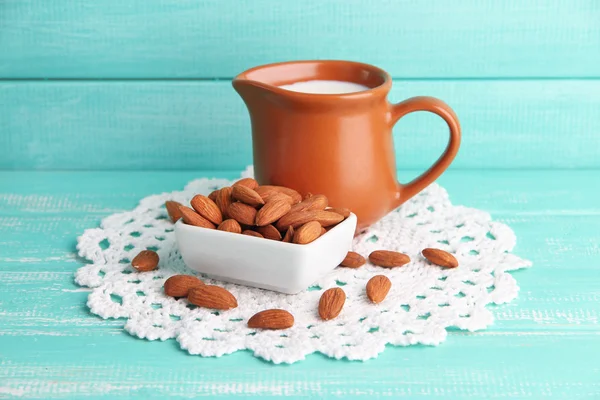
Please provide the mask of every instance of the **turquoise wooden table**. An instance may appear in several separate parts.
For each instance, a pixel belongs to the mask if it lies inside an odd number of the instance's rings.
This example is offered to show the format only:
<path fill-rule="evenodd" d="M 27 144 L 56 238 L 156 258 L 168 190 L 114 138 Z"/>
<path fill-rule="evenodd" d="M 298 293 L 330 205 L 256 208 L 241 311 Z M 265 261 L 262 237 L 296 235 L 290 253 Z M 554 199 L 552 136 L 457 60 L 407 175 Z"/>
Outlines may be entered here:
<path fill-rule="evenodd" d="M 357 0 L 305 1 L 128 0 L 82 1 L 70 4 L 37 0 L 0 0 L 0 398 L 252 397 L 365 398 L 521 399 L 600 399 L 600 67 L 600 3 L 592 0 L 460 1 Z M 231 87 L 230 78 L 248 67 L 274 61 L 312 58 L 352 59 L 380 65 L 394 76 L 392 102 L 414 95 L 432 95 L 444 99 L 457 111 L 463 126 L 464 144 L 452 168 L 440 180 L 454 203 L 484 209 L 513 228 L 519 241 L 514 253 L 533 261 L 534 268 L 513 273 L 522 289 L 514 302 L 493 308 L 496 323 L 487 330 L 471 333 L 453 330 L 440 346 L 389 347 L 376 359 L 365 362 L 336 361 L 317 354 L 293 365 L 274 365 L 242 352 L 218 358 L 203 358 L 182 352 L 175 341 L 150 342 L 134 338 L 123 331 L 124 320 L 103 320 L 89 313 L 85 304 L 89 291 L 74 284 L 73 272 L 86 261 L 76 257 L 76 237 L 108 215 L 131 209 L 145 195 L 181 189 L 189 180 L 204 176 L 233 178 L 251 161 L 249 120 L 243 104 Z M 416 176 L 440 154 L 446 142 L 444 123 L 431 115 L 406 116 L 394 131 L 400 178 Z"/>

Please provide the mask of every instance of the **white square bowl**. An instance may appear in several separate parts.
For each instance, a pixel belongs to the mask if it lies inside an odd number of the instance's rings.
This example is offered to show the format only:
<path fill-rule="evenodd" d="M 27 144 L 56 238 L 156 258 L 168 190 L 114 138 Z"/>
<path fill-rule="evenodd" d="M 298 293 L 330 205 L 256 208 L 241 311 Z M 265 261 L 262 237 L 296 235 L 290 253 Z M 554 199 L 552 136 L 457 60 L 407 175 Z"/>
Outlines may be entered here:
<path fill-rule="evenodd" d="M 178 247 L 184 261 L 189 268 L 205 274 L 214 279 L 291 294 L 304 290 L 322 276 L 337 267 L 350 249 L 358 220 L 354 214 L 350 216 L 316 240 L 306 245 L 288 243 L 188 225 L 179 220 L 175 226 L 175 231 Z"/>

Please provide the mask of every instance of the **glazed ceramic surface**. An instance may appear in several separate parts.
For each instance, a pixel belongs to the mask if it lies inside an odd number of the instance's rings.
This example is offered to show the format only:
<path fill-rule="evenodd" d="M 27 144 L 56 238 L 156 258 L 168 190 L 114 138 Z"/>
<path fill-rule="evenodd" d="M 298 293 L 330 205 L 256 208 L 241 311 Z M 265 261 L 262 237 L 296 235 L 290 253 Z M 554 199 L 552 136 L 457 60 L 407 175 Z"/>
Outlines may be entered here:
<path fill-rule="evenodd" d="M 262 184 L 273 184 L 291 187 L 303 193 L 323 193 L 328 197 L 332 206 L 349 208 L 358 216 L 358 229 L 367 227 L 417 193 L 436 179 L 450 165 L 459 148 L 461 129 L 455 113 L 442 101 L 432 97 L 414 97 L 393 105 L 386 100 L 393 81 L 385 71 L 371 65 L 346 61 L 302 61 L 273 64 L 257 67 L 242 73 L 233 80 L 233 86 L 244 100 L 249 111 L 252 124 L 253 154 L 256 178 Z M 402 117 L 415 111 L 429 111 L 442 117 L 449 127 L 450 139 L 445 152 L 426 172 L 407 184 L 398 183 L 396 177 L 396 164 L 391 127 Z M 368 87 L 365 91 L 337 94 L 320 94 L 295 92 L 277 87 L 312 80 L 333 80 L 356 83 Z"/>
<path fill-rule="evenodd" d="M 352 213 L 348 218 L 311 243 L 304 245 L 283 242 L 186 225 L 180 221 L 174 226 L 179 249 L 185 263 L 190 268 L 206 274 L 215 279 L 291 294 L 297 293 L 307 288 L 320 277 L 338 266 L 350 249 L 356 226 L 356 216 Z"/>

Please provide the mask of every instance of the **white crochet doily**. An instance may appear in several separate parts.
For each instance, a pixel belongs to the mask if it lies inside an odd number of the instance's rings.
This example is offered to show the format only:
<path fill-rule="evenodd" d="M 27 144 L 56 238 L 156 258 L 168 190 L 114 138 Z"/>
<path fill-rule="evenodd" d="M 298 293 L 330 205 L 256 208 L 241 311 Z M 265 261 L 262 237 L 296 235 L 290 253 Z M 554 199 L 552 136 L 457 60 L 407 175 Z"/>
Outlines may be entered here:
<path fill-rule="evenodd" d="M 385 269 L 368 264 L 358 269 L 337 268 L 306 291 L 297 295 L 286 295 L 264 290 L 218 282 L 234 294 L 240 306 L 227 312 L 194 307 L 184 299 L 175 299 L 164 295 L 162 285 L 173 274 L 195 274 L 184 265 L 178 252 L 171 222 L 167 217 L 164 204 L 167 199 L 187 204 L 196 193 L 207 194 L 215 189 L 233 183 L 222 179 L 199 179 L 189 183 L 183 191 L 148 196 L 134 210 L 109 216 L 102 221 L 100 228 L 87 230 L 78 240 L 79 255 L 91 261 L 76 272 L 76 283 L 93 288 L 87 303 L 92 313 L 104 318 L 128 318 L 124 329 L 132 335 L 150 340 L 176 338 L 182 348 L 195 355 L 218 356 L 249 348 L 256 356 L 278 363 L 293 363 L 316 351 L 331 357 L 364 360 L 375 357 L 385 349 L 386 344 L 405 346 L 415 344 L 437 345 L 446 339 L 446 328 L 455 327 L 471 331 L 482 329 L 493 323 L 492 313 L 484 306 L 509 302 L 517 296 L 519 286 L 508 271 L 530 266 L 530 262 L 510 253 L 517 239 L 510 228 L 492 220 L 488 213 L 476 209 L 452 205 L 445 190 L 437 184 L 432 185 L 353 240 L 353 250 L 365 256 L 377 249 L 396 250 L 410 255 L 412 262 L 401 268 Z M 271 308 L 280 308 L 292 311 L 296 324 L 290 329 L 279 331 L 249 329 L 246 322 L 256 312 Z M 321 321 L 316 310 L 323 290 L 341 286 L 348 297 L 342 312 L 334 321 Z M 369 302 L 365 293 L 366 282 L 375 274 L 385 274 L 393 283 L 387 299 L 377 306 Z M 425 247 L 440 248 L 454 253 L 461 264 L 457 269 L 446 269 L 431 265 L 421 257 L 420 252 Z M 155 249 L 161 258 L 156 271 L 139 273 L 131 268 L 130 261 L 142 249 Z"/>

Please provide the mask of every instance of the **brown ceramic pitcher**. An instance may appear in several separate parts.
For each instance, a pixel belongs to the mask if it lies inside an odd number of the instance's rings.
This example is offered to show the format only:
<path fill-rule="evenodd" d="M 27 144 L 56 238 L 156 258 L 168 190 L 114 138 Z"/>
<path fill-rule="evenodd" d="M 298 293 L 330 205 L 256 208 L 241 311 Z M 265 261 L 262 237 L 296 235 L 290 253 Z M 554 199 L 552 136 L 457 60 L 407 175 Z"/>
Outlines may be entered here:
<path fill-rule="evenodd" d="M 259 183 L 288 186 L 297 190 L 304 195 L 308 192 L 326 194 L 331 206 L 349 208 L 358 216 L 359 230 L 367 227 L 416 194 L 440 176 L 453 160 L 459 148 L 461 131 L 458 119 L 452 109 L 442 101 L 432 97 L 413 97 L 393 105 L 386 101 L 392 82 L 388 73 L 372 65 L 345 61 L 298 61 L 260 66 L 243 72 L 233 80 L 233 86 L 243 99 L 250 113 L 252 129 L 255 175 Z M 429 111 L 442 117 L 449 126 L 450 140 L 443 154 L 428 170 L 408 184 L 397 183 L 392 127 L 403 116 L 414 111 Z M 277 86 L 311 80 L 331 80 L 352 82 L 367 86 L 370 90 L 341 94 L 313 94 L 286 90 Z"/>

